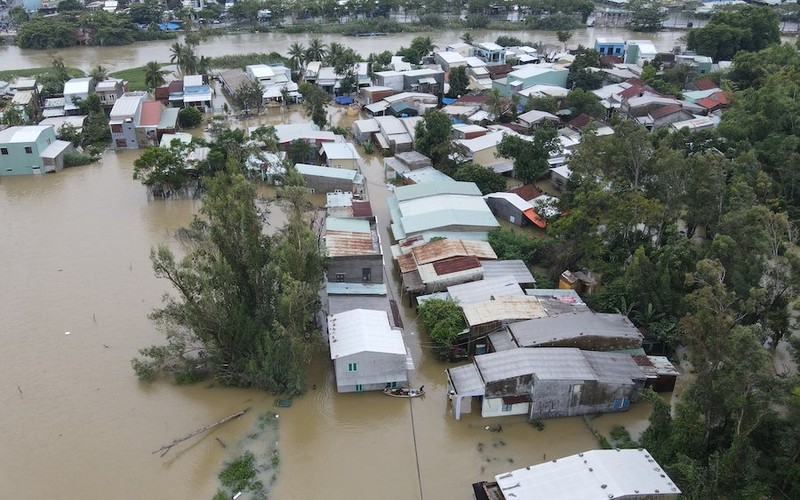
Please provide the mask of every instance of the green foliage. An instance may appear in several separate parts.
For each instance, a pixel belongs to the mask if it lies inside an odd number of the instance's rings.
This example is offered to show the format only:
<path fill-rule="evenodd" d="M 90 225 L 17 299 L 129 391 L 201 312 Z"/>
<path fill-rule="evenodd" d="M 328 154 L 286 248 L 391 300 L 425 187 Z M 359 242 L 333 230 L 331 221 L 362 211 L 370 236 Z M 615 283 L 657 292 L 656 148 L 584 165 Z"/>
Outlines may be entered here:
<path fill-rule="evenodd" d="M 568 14 L 557 13 L 543 17 L 528 16 L 525 20 L 525 25 L 532 30 L 557 31 L 567 31 L 579 29 L 584 27 L 584 22 Z"/>
<path fill-rule="evenodd" d="M 715 61 L 722 60 L 731 60 L 741 50 L 756 52 L 771 45 L 780 43 L 780 34 L 777 16 L 771 8 L 763 6 L 744 5 L 729 9 L 715 11 L 707 25 L 690 30 L 687 36 L 687 42 L 689 50 L 695 50 L 700 54 L 712 57 Z"/>
<path fill-rule="evenodd" d="M 466 325 L 461 308 L 457 303 L 451 300 L 432 299 L 424 302 L 418 309 L 419 318 L 431 336 L 435 347 L 435 353 L 438 359 L 443 360 L 449 359 L 455 341 L 460 333 L 465 330 Z"/>
<path fill-rule="evenodd" d="M 453 175 L 453 179 L 457 181 L 474 182 L 478 187 L 483 195 L 493 193 L 504 191 L 506 187 L 506 179 L 503 175 L 496 172 L 489 168 L 473 163 L 467 163 L 458 167 Z"/>
<path fill-rule="evenodd" d="M 600 60 L 600 55 L 596 50 L 579 45 L 575 53 L 575 59 L 569 68 L 567 87 L 573 89 L 593 90 L 601 87 L 603 83 L 603 77 L 601 72 L 593 72 L 588 68 L 601 68 L 603 65 Z"/>
<path fill-rule="evenodd" d="M 544 111 L 549 113 L 554 114 L 558 111 L 558 107 L 557 102 L 555 98 L 551 96 L 543 96 L 536 98 L 529 98 L 525 106 L 526 111 L 537 110 Z"/>
<path fill-rule="evenodd" d="M 228 69 L 243 69 L 248 65 L 271 63 L 281 63 L 289 65 L 289 60 L 277 52 L 269 53 L 252 53 L 227 55 L 210 58 L 209 66 L 213 68 Z"/>
<path fill-rule="evenodd" d="M 422 58 L 430 54 L 436 47 L 429 36 L 418 36 L 413 38 L 409 47 L 408 48 L 402 47 L 397 51 L 397 55 L 404 56 L 405 60 L 414 65 L 421 63 Z"/>
<path fill-rule="evenodd" d="M 501 35 L 496 39 L 495 43 L 503 47 L 521 46 L 526 44 L 519 38 L 507 35 Z"/>
<path fill-rule="evenodd" d="M 452 123 L 449 117 L 443 111 L 436 110 L 428 112 L 416 126 L 415 133 L 417 151 L 431 158 L 433 165 L 438 167 L 450 154 L 452 145 Z"/>
<path fill-rule="evenodd" d="M 152 146 L 147 148 L 134 162 L 134 168 L 133 179 L 141 181 L 143 185 L 150 187 L 156 191 L 165 192 L 175 191 L 185 186 L 189 179 L 186 160 L 188 148 L 177 139 L 167 148 Z"/>
<path fill-rule="evenodd" d="M 248 451 L 242 455 L 230 462 L 226 463 L 218 476 L 220 481 L 223 486 L 234 492 L 253 490 L 256 477 L 256 459 L 252 452 Z"/>
<path fill-rule="evenodd" d="M 72 151 L 65 154 L 64 161 L 64 166 L 67 167 L 81 166 L 89 164 L 97 160 L 95 158 L 88 154 L 77 151 Z"/>
<path fill-rule="evenodd" d="M 316 152 L 312 146 L 306 141 L 302 139 L 296 139 L 291 141 L 287 150 L 287 155 L 291 164 L 302 163 L 312 163 L 312 162 L 316 156 Z"/>
<path fill-rule="evenodd" d="M 489 232 L 489 242 L 500 260 L 522 260 L 529 265 L 533 265 L 539 261 L 543 248 L 548 244 L 546 240 L 531 237 L 529 234 L 516 231 L 511 229 L 497 228 Z"/>
<path fill-rule="evenodd" d="M 232 96 L 235 105 L 246 113 L 253 109 L 255 109 L 258 114 L 263 106 L 263 90 L 259 82 L 248 79 L 247 81 L 242 83 L 234 92 Z"/>
<path fill-rule="evenodd" d="M 668 14 L 664 5 L 660 0 L 630 0 L 627 7 L 631 10 L 631 17 L 627 25 L 628 28 L 634 31 L 651 32 L 660 31 L 663 27 L 663 22 L 668 18 Z"/>
<path fill-rule="evenodd" d="M 465 22 L 465 26 L 470 29 L 484 29 L 488 28 L 490 23 L 490 19 L 488 16 L 480 14 L 471 14 L 467 16 Z"/>
<path fill-rule="evenodd" d="M 543 431 L 545 427 L 544 423 L 541 420 L 537 419 L 530 419 L 526 422 L 530 425 L 539 431 Z"/>
<path fill-rule="evenodd" d="M 572 111 L 574 117 L 584 113 L 595 118 L 603 119 L 606 114 L 606 110 L 598 98 L 593 93 L 582 88 L 575 88 L 568 93 L 564 106 Z"/>
<path fill-rule="evenodd" d="M 525 183 L 531 183 L 536 181 L 549 170 L 548 160 L 551 153 L 558 151 L 560 148 L 555 127 L 547 123 L 536 130 L 532 142 L 513 135 L 504 135 L 497 148 L 497 156 L 514 159 L 514 176 Z"/>
<path fill-rule="evenodd" d="M 24 23 L 18 28 L 16 42 L 21 48 L 30 49 L 51 49 L 69 47 L 76 44 L 75 35 L 76 25 L 72 22 L 66 20 L 60 17 L 44 18 L 46 17 L 35 17 Z"/>
<path fill-rule="evenodd" d="M 91 93 L 86 100 L 82 101 L 79 105 L 81 112 L 88 115 L 82 130 L 82 139 L 81 144 L 85 147 L 91 146 L 98 147 L 103 149 L 107 147 L 111 139 L 111 135 L 109 127 L 109 121 L 107 116 L 102 108 L 99 97 L 96 93 Z"/>
<path fill-rule="evenodd" d="M 305 82 L 300 85 L 299 90 L 303 97 L 303 106 L 307 114 L 318 127 L 324 128 L 328 121 L 327 112 L 327 107 L 332 97 L 318 85 Z"/>
<path fill-rule="evenodd" d="M 181 127 L 187 129 L 195 128 L 201 124 L 203 120 L 203 113 L 198 109 L 192 106 L 187 106 L 180 110 L 178 114 L 178 120 Z"/>
<path fill-rule="evenodd" d="M 448 79 L 450 86 L 450 90 L 448 96 L 452 98 L 456 98 L 459 97 L 467 92 L 467 88 L 469 84 L 469 80 L 466 73 L 466 68 L 462 66 L 451 68 L 448 75 Z"/>

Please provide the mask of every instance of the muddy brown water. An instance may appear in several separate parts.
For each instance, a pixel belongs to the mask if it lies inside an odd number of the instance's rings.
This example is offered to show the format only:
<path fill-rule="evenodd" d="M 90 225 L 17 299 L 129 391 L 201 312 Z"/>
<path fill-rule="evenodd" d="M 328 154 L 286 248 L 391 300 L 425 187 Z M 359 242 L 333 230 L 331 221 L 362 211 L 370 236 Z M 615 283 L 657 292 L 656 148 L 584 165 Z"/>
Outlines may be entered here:
<path fill-rule="evenodd" d="M 503 472 L 598 446 L 580 417 L 546 421 L 544 431 L 536 431 L 520 417 L 485 419 L 474 413 L 454 421 L 446 397 L 445 365 L 431 358 L 428 340 L 409 309 L 402 309 L 406 340 L 417 367 L 410 375 L 412 385 L 427 387 L 424 399 L 399 400 L 376 394 L 336 394 L 331 364 L 322 351 L 309 368 L 309 391 L 289 408 L 276 408 L 275 396 L 258 391 L 216 387 L 210 381 L 182 388 L 167 382 L 140 384 L 128 363 L 140 348 L 163 339 L 146 316 L 159 302 L 168 285 L 152 276 L 149 249 L 162 242 L 181 250 L 173 234 L 197 212 L 200 203 L 190 199 L 153 200 L 131 175 L 136 151 L 107 152 L 99 164 L 65 170 L 59 174 L 0 178 L 0 380 L 0 431 L 0 490 L 3 498 L 210 498 L 218 487 L 216 476 L 222 464 L 240 453 L 257 415 L 267 412 L 279 413 L 278 447 L 280 454 L 278 481 L 271 487 L 270 499 L 471 499 L 470 484 Z M 387 189 L 380 157 L 363 155 L 369 195 L 381 228 L 384 254 L 389 256 Z M 247 407 L 252 409 L 244 417 L 179 445 L 163 458 L 151 453 L 171 440 Z M 600 417 L 594 425 L 605 433 L 618 424 L 637 432 L 646 427 L 647 405 L 634 405 L 628 413 Z M 301 110 L 293 108 L 286 112 L 271 108 L 268 115 L 241 122 L 241 126 L 304 120 Z M 332 123 L 346 127 L 353 119 L 333 107 Z M 401 303 L 393 272 L 387 272 L 391 297 Z M 502 422 L 503 433 L 488 432 L 484 426 Z M 279 226 L 274 209 L 270 221 Z"/>

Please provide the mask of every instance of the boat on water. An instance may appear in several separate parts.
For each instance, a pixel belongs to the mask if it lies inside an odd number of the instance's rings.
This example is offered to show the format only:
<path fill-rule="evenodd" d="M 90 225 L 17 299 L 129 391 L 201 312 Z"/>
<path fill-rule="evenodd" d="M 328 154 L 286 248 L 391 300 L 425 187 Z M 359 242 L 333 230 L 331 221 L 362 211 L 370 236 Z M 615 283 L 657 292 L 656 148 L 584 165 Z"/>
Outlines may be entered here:
<path fill-rule="evenodd" d="M 422 386 L 418 389 L 415 389 L 406 387 L 394 388 L 387 388 L 383 390 L 383 393 L 388 396 L 402 398 L 410 398 L 419 397 L 424 395 L 424 386 Z"/>

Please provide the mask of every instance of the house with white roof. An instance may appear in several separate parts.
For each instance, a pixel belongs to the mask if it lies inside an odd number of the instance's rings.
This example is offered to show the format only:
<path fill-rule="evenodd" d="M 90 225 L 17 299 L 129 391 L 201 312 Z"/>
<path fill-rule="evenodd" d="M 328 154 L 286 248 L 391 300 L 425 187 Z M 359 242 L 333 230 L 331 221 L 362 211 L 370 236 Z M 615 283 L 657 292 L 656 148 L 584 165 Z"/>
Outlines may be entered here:
<path fill-rule="evenodd" d="M 487 64 L 492 65 L 505 64 L 505 58 L 506 52 L 505 48 L 493 42 L 480 42 L 473 45 L 472 55 L 477 57 L 486 62 Z"/>
<path fill-rule="evenodd" d="M 643 67 L 645 62 L 648 62 L 654 60 L 658 52 L 651 40 L 628 40 L 625 44 L 624 59 L 624 63 L 629 64 L 635 64 L 640 67 Z"/>
<path fill-rule="evenodd" d="M 94 90 L 98 95 L 102 106 L 109 109 L 113 107 L 114 103 L 127 91 L 127 82 L 121 79 L 112 78 L 108 78 L 99 82 L 98 82 Z"/>
<path fill-rule="evenodd" d="M 451 51 L 440 51 L 434 53 L 434 59 L 436 63 L 440 65 L 445 72 L 449 73 L 450 70 L 456 67 L 467 66 L 467 61 L 466 57 L 457 52 Z"/>
<path fill-rule="evenodd" d="M 545 63 L 540 64 L 530 64 L 519 67 L 503 78 L 499 79 L 493 81 L 493 87 L 499 89 L 504 97 L 508 97 L 526 88 L 536 85 L 551 85 L 566 88 L 568 72 L 567 67 Z"/>
<path fill-rule="evenodd" d="M 534 129 L 548 122 L 554 125 L 560 124 L 560 119 L 556 116 L 548 112 L 537 110 L 531 110 L 518 116 L 518 123 L 524 127 L 530 129 Z"/>
<path fill-rule="evenodd" d="M 477 498 L 489 498 L 499 500 L 589 500 L 630 499 L 675 500 L 682 492 L 645 448 L 634 449 L 592 450 L 526 467 L 494 476 L 495 482 L 480 482 L 472 485 Z"/>
<path fill-rule="evenodd" d="M 395 195 L 388 199 L 390 215 L 392 220 L 391 229 L 395 239 L 401 241 L 414 236 L 427 240 L 434 237 L 487 240 L 489 231 L 499 226 L 476 185 L 471 182 L 430 182 L 400 187 L 395 190 Z"/>
<path fill-rule="evenodd" d="M 212 102 L 212 90 L 210 86 L 204 83 L 203 75 L 186 75 L 183 79 L 183 98 L 184 106 L 190 106 L 195 107 L 203 111 L 213 111 Z"/>
<path fill-rule="evenodd" d="M 407 369 L 408 357 L 401 331 L 391 327 L 387 311 L 364 309 L 353 309 L 328 316 L 328 337 L 331 359 L 334 364 L 337 393 L 372 391 L 405 386 L 408 382 Z"/>
<path fill-rule="evenodd" d="M 34 126 L 13 126 L 0 130 L 0 176 L 31 174 L 37 174 L 61 171 L 64 166 L 64 156 L 74 149 L 70 142 L 57 140 L 55 134 L 53 126 L 32 125 Z"/>
<path fill-rule="evenodd" d="M 94 80 L 90 77 L 83 77 L 81 78 L 73 78 L 67 81 L 64 85 L 64 90 L 65 110 L 66 114 L 76 114 L 80 112 L 78 104 L 80 101 L 85 100 L 94 89 Z"/>
<path fill-rule="evenodd" d="M 148 96 L 145 92 L 130 92 L 125 94 L 116 101 L 110 113 L 109 120 L 109 126 L 112 138 L 112 147 L 115 149 L 137 149 L 140 147 L 137 135 L 137 127 L 139 126 L 142 108 L 142 104 Z"/>
<path fill-rule="evenodd" d="M 326 166 L 331 167 L 358 170 L 360 167 L 360 157 L 354 146 L 350 143 L 346 142 L 325 142 L 321 144 L 320 154 L 325 158 Z"/>
<path fill-rule="evenodd" d="M 444 51 L 450 52 L 454 52 L 459 54 L 464 57 L 470 56 L 472 51 L 472 45 L 464 42 L 456 42 L 446 46 Z"/>

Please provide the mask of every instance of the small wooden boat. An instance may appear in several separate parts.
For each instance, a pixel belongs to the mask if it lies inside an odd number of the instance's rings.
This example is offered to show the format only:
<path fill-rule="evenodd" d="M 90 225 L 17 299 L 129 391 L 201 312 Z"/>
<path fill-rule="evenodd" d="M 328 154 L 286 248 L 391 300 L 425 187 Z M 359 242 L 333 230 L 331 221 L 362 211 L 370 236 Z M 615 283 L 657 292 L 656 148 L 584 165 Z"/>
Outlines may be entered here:
<path fill-rule="evenodd" d="M 415 389 L 406 387 L 396 388 L 387 388 L 383 390 L 383 393 L 388 396 L 402 398 L 410 398 L 419 397 L 424 395 L 424 386 L 422 386 L 418 389 Z"/>

